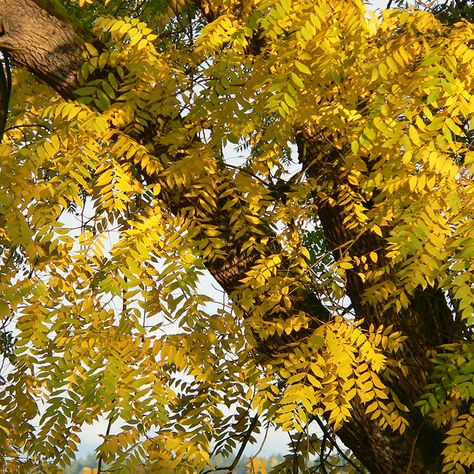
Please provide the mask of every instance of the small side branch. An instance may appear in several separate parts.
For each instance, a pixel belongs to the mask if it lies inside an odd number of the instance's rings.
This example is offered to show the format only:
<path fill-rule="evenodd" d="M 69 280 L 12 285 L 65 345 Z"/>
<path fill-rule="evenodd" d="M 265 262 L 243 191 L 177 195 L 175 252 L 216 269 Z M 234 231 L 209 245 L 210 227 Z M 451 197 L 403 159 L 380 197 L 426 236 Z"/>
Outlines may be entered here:
<path fill-rule="evenodd" d="M 111 413 L 109 418 L 107 426 L 105 435 L 106 437 L 110 435 L 111 428 L 113 423 L 114 419 L 113 413 Z M 98 460 L 98 463 L 97 474 L 101 474 L 103 472 L 102 470 L 103 458 L 102 454 L 101 454 Z"/>
<path fill-rule="evenodd" d="M 245 434 L 244 438 L 238 452 L 233 461 L 231 465 L 223 468 L 218 468 L 211 470 L 204 471 L 202 474 L 206 474 L 210 472 L 214 472 L 224 470 L 229 473 L 233 472 L 237 465 L 238 465 L 253 432 L 258 422 L 259 417 L 257 413 L 253 418 L 247 431 Z"/>
<path fill-rule="evenodd" d="M 1 62 L 0 73 L 0 143 L 2 142 L 4 133 L 6 128 L 6 124 L 8 119 L 9 105 L 11 94 L 12 83 L 10 63 L 8 54 L 4 51 L 2 51 L 3 59 Z"/>

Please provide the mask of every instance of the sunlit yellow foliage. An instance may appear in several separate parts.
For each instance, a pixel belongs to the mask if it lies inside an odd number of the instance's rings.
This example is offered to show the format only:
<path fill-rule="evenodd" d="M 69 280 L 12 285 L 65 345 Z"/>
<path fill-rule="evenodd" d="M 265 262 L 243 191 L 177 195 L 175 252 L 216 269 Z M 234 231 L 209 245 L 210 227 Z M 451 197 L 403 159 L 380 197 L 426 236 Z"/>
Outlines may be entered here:
<path fill-rule="evenodd" d="M 472 135 L 474 107 L 474 26 L 465 20 L 448 29 L 429 13 L 387 10 L 381 19 L 367 12 L 361 1 L 258 0 L 236 15 L 234 2 L 207 2 L 207 9 L 224 12 L 200 30 L 192 45 L 170 40 L 137 19 L 106 17 L 97 19 L 94 32 L 105 44 L 103 51 L 88 43 L 76 101 L 63 100 L 22 70 L 16 70 L 10 124 L 0 148 L 0 318 L 15 333 L 15 358 L 11 358 L 0 397 L 0 451 L 5 463 L 22 452 L 35 462 L 50 462 L 49 472 L 56 472 L 74 457 L 82 426 L 104 419 L 117 429 L 105 434 L 98 452 L 104 463 L 135 473 L 139 468 L 197 473 L 208 466 L 213 443 L 227 456 L 236 444 L 224 435 L 245 436 L 249 412 L 287 431 L 304 431 L 315 416 L 324 416 L 336 430 L 351 418 L 355 400 L 381 427 L 402 433 L 407 429 L 406 408 L 388 384 L 400 371 L 409 371 L 402 358 L 405 336 L 389 325 L 364 327 L 351 313 L 343 287 L 353 271 L 367 284 L 363 299 L 376 308 L 403 311 L 419 288 L 440 287 L 449 295 L 462 318 L 472 325 L 474 308 L 474 203 Z M 419 406 L 446 430 L 444 472 L 471 472 L 474 461 L 473 417 L 461 409 L 474 401 L 472 342 L 436 353 L 434 378 Z M 346 226 L 360 239 L 369 234 L 384 239 L 386 247 L 351 257 L 351 241 L 337 253 L 323 252 L 315 263 L 304 243 L 304 233 L 314 227 L 317 210 L 329 202 L 336 185 Z M 198 286 L 207 263 L 227 259 L 225 244 L 238 241 L 243 257 L 259 255 L 231 295 L 233 303 L 212 301 Z M 330 163 L 323 147 L 311 165 L 321 170 L 317 181 L 301 173 L 284 202 L 273 199 L 268 184 L 296 169 L 291 146 L 306 131 L 320 137 L 320 144 L 338 150 L 337 162 Z M 299 287 L 313 287 L 330 310 L 330 318 L 300 341 L 295 335 L 311 326 L 311 315 L 293 308 Z M 262 342 L 278 337 L 290 338 L 285 351 L 261 357 L 253 351 Z M 263 42 L 261 54 L 250 54 L 254 34 Z M 243 154 L 242 167 L 221 156 L 225 153 Z M 251 472 L 267 472 L 258 458 L 252 460 Z"/>

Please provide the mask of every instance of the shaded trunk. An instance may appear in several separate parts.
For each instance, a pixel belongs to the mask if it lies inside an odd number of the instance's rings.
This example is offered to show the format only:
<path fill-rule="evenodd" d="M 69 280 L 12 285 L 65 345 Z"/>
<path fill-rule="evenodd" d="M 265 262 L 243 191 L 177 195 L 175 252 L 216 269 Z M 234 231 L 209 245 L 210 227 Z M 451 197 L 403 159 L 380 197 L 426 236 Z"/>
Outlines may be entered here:
<path fill-rule="evenodd" d="M 408 337 L 406 355 L 412 364 L 409 374 L 399 373 L 399 381 L 388 383 L 410 410 L 408 417 L 410 426 L 403 436 L 382 430 L 366 415 L 364 406 L 354 405 L 354 418 L 337 433 L 343 441 L 372 473 L 440 473 L 441 434 L 427 423 L 413 406 L 425 385 L 430 368 L 427 352 L 441 343 L 448 342 L 454 330 L 450 311 L 441 292 L 432 290 L 416 293 L 407 312 L 401 314 L 368 305 L 361 299 L 366 286 L 356 274 L 348 272 L 346 289 L 358 316 L 365 318 L 365 324 L 393 324 Z M 82 62 L 83 40 L 70 25 L 50 14 L 31 0 L 0 0 L 0 10 L 2 17 L 2 33 L 0 37 L 0 48 L 8 52 L 14 60 L 34 73 L 66 98 L 73 98 L 77 80 L 77 72 Z M 259 239 L 259 235 L 247 235 L 235 240 L 230 233 L 231 226 L 229 213 L 221 208 L 222 203 L 217 202 L 216 207 L 207 217 L 209 222 L 219 227 L 227 238 L 223 249 L 225 256 L 206 263 L 210 272 L 229 295 L 238 290 L 241 280 L 262 254 L 258 252 L 242 253 L 241 248 L 251 237 Z M 334 251 L 355 236 L 344 227 L 341 209 L 327 205 L 321 208 L 319 216 L 328 242 Z M 318 298 L 308 288 L 302 288 L 292 296 L 294 310 L 303 310 L 314 316 L 314 326 L 299 332 L 298 337 L 304 337 L 314 329 L 317 320 L 328 320 L 329 313 Z M 178 195 L 174 189 L 167 200 L 170 210 L 175 213 L 198 206 L 184 191 Z M 265 357 L 284 349 L 291 338 L 283 336 L 272 338 L 272 343 L 261 340 L 257 350 Z M 360 239 L 350 248 L 353 255 L 362 255 L 380 247 L 382 241 L 373 236 Z M 278 251 L 270 230 L 262 226 L 262 232 L 269 237 L 266 256 Z M 160 177 L 141 171 L 147 182 L 161 182 L 166 197 L 166 184 Z M 304 138 L 307 150 L 314 146 L 310 136 Z M 229 174 L 229 188 L 234 185 Z"/>
<path fill-rule="evenodd" d="M 397 312 L 394 305 L 387 309 L 381 304 L 371 304 L 364 297 L 365 292 L 374 282 L 363 282 L 354 269 L 346 272 L 346 290 L 357 318 L 363 320 L 363 327 L 368 329 L 370 325 L 391 325 L 407 337 L 401 357 L 408 362 L 406 370 L 396 370 L 396 380 L 385 379 L 384 383 L 393 390 L 402 403 L 408 407 L 409 412 L 404 414 L 410 426 L 403 435 L 380 429 L 365 412 L 365 406 L 355 404 L 352 422 L 347 424 L 338 432 L 339 436 L 371 473 L 441 473 L 442 432 L 431 426 L 414 405 L 422 394 L 431 372 L 430 351 L 441 345 L 452 341 L 457 335 L 457 328 L 443 293 L 437 289 L 416 290 L 407 309 Z M 319 207 L 318 214 L 329 247 L 336 261 L 344 254 L 354 257 L 366 256 L 371 252 L 376 252 L 378 256 L 377 264 L 378 268 L 388 263 L 384 255 L 384 239 L 377 235 L 356 229 L 348 229 L 344 223 L 345 215 L 343 209 L 329 202 L 340 202 L 339 188 L 336 184 L 331 195 L 332 201 L 327 200 Z M 321 143 L 309 127 L 298 134 L 299 160 L 309 176 L 315 178 L 322 175 L 318 157 L 323 149 L 328 163 L 326 178 L 342 185 L 337 164 L 342 161 L 340 151 L 332 149 L 325 143 Z"/>
<path fill-rule="evenodd" d="M 427 422 L 414 412 L 408 417 L 410 426 L 404 434 L 394 433 L 389 430 L 381 430 L 375 423 L 370 420 L 370 416 L 365 414 L 365 406 L 355 405 L 352 412 L 353 418 L 350 423 L 346 423 L 337 433 L 345 445 L 349 447 L 356 457 L 368 470 L 372 474 L 399 474 L 403 473 L 418 474 L 437 474 L 441 472 L 441 433 L 436 430 Z"/>
<path fill-rule="evenodd" d="M 338 435 L 345 444 L 349 446 L 358 459 L 373 473 L 387 474 L 410 473 L 441 473 L 442 432 L 434 429 L 414 405 L 422 394 L 431 370 L 429 351 L 449 340 L 441 327 L 446 328 L 453 319 L 441 292 L 435 290 L 419 291 L 413 299 L 409 308 L 401 313 L 383 309 L 380 305 L 372 306 L 362 301 L 362 296 L 368 285 L 364 284 L 355 272 L 348 271 L 346 289 L 358 318 L 364 318 L 363 326 L 368 328 L 370 324 L 387 326 L 393 324 L 395 329 L 407 336 L 404 346 L 403 358 L 408 370 L 397 370 L 397 379 L 392 381 L 381 377 L 410 411 L 403 414 L 409 423 L 409 427 L 403 435 L 382 429 L 365 414 L 366 406 L 355 405 L 353 411 L 353 421 L 343 426 Z M 333 249 L 340 248 L 341 244 L 348 242 L 347 231 L 342 224 L 343 216 L 340 209 L 326 205 L 320 210 L 319 215 L 325 234 Z M 362 239 L 349 250 L 352 255 L 366 255 L 379 247 L 377 238 Z"/>

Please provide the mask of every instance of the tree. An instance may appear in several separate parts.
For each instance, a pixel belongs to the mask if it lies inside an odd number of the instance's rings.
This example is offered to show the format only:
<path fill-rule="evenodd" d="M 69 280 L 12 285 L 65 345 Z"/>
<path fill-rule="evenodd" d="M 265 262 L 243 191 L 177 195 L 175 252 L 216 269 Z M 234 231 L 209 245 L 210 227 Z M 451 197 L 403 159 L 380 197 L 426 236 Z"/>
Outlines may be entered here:
<path fill-rule="evenodd" d="M 40 0 L 0 0 L 3 71 L 0 83 L 4 134 L 1 146 L 1 311 L 5 338 L 0 347 L 10 363 L 0 400 L 0 443 L 4 471 L 39 466 L 51 473 L 73 460 L 81 426 L 105 416 L 109 424 L 98 452 L 99 473 L 105 464 L 129 472 L 209 472 L 210 455 L 230 455 L 238 444 L 242 448 L 268 423 L 290 432 L 291 452 L 278 469 L 283 473 L 310 470 L 309 455 L 317 454 L 319 472 L 328 472 L 329 458 L 343 461 L 344 472 L 403 473 L 469 472 L 474 464 L 473 227 L 473 24 L 462 19 L 450 27 L 425 10 L 386 10 L 380 20 L 359 1 L 256 0 L 144 1 L 81 1 L 79 6 Z M 209 299 L 196 286 L 206 269 L 230 299 L 209 309 Z M 237 163 L 229 158 L 229 150 L 244 157 Z M 352 454 L 337 444 L 340 439 Z"/>
<path fill-rule="evenodd" d="M 65 468 L 64 473 L 67 474 L 84 474 L 83 471 L 85 469 L 93 470 L 97 471 L 97 469 L 90 466 L 97 466 L 96 455 L 92 453 L 85 458 L 75 459 L 70 465 Z"/>

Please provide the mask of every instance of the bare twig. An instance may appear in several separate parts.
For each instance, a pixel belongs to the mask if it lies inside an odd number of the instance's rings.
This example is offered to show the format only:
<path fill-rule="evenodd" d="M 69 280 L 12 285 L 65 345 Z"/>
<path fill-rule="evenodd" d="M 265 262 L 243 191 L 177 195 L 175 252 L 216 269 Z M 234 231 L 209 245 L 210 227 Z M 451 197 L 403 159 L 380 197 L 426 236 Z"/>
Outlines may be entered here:
<path fill-rule="evenodd" d="M 232 472 L 238 464 L 242 456 L 250 438 L 250 437 L 254 430 L 259 418 L 258 414 L 253 417 L 253 418 L 249 427 L 244 437 L 244 439 L 235 458 L 230 466 L 220 468 L 210 469 L 203 472 L 200 474 L 206 474 L 211 472 L 222 471 L 226 470 L 228 473 L 232 473 Z"/>
<path fill-rule="evenodd" d="M 8 117 L 9 105 L 10 98 L 11 94 L 12 83 L 11 76 L 11 72 L 8 54 L 4 51 L 2 51 L 3 57 L 3 63 L 0 68 L 0 142 L 2 141 L 5 130 Z"/>
<path fill-rule="evenodd" d="M 326 434 L 331 441 L 332 445 L 337 451 L 342 458 L 355 469 L 357 473 L 364 474 L 364 472 L 346 455 L 338 445 L 328 429 L 318 417 L 312 418 L 316 421 L 320 428 L 323 432 L 326 437 Z"/>
<path fill-rule="evenodd" d="M 113 422 L 114 419 L 113 412 L 111 412 L 108 422 L 106 430 L 105 436 L 109 436 Z M 97 474 L 101 474 L 102 472 L 103 455 L 101 454 L 98 460 L 98 463 Z"/>

